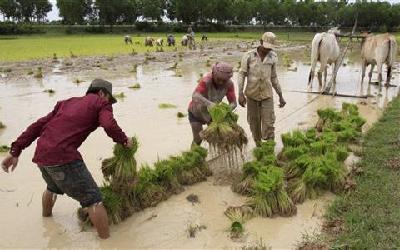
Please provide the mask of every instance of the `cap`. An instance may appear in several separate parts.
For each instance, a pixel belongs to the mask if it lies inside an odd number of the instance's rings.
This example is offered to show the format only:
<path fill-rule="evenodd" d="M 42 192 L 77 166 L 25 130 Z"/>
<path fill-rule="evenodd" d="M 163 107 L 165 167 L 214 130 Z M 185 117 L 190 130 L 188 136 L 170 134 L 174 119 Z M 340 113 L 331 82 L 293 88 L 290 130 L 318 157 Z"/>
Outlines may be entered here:
<path fill-rule="evenodd" d="M 111 103 L 113 104 L 117 102 L 116 98 L 112 96 L 112 83 L 102 79 L 94 79 L 91 84 L 90 83 L 89 89 L 94 88 L 102 88 L 106 90 L 111 97 Z"/>
<path fill-rule="evenodd" d="M 276 35 L 274 33 L 270 32 L 265 32 L 262 36 L 261 41 L 262 39 L 262 45 L 263 47 L 268 49 L 272 49 L 276 48 Z"/>

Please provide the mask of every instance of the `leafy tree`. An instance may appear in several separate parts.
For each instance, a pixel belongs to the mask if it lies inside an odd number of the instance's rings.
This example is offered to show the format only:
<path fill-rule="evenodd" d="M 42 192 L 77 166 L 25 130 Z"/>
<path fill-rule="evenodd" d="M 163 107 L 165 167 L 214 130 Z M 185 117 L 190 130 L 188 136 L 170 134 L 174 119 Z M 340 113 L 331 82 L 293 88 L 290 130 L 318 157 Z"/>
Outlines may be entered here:
<path fill-rule="evenodd" d="M 63 18 L 63 22 L 67 24 L 73 24 L 77 23 L 79 24 L 83 24 L 86 17 L 87 17 L 91 14 L 92 10 L 92 0 L 57 0 L 57 6 L 59 10 L 60 16 L 61 17 Z"/>
<path fill-rule="evenodd" d="M 0 13 L 7 19 L 13 19 L 17 17 L 18 13 L 18 5 L 16 1 L 14 0 L 0 0 Z"/>

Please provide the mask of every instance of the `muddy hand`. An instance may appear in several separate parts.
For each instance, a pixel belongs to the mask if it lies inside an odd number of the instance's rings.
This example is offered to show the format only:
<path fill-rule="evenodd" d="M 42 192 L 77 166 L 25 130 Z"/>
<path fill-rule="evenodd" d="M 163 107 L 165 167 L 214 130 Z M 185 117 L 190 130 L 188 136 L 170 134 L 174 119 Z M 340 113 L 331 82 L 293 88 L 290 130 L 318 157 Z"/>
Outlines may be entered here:
<path fill-rule="evenodd" d="M 286 105 L 286 101 L 282 98 L 284 97 L 281 97 L 279 103 L 280 101 L 279 106 L 281 108 L 282 108 Z"/>
<path fill-rule="evenodd" d="M 239 96 L 239 102 L 240 106 L 245 107 L 247 102 L 246 97 L 242 94 L 240 95 Z"/>
<path fill-rule="evenodd" d="M 8 173 L 10 168 L 11 168 L 11 173 L 17 167 L 18 161 L 18 157 L 14 157 L 10 154 L 8 154 L 6 158 L 2 161 L 2 168 L 4 171 Z"/>
<path fill-rule="evenodd" d="M 128 138 L 127 143 L 126 141 L 125 145 L 127 148 L 132 148 L 133 147 L 133 143 L 132 138 Z"/>

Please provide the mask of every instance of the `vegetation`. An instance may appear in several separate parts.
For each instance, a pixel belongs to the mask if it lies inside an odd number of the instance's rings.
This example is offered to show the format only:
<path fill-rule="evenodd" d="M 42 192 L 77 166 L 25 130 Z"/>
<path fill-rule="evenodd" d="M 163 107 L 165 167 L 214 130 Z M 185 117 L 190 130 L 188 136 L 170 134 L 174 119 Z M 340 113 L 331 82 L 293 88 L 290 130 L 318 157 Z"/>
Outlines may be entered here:
<path fill-rule="evenodd" d="M 166 103 L 162 103 L 157 106 L 161 109 L 173 109 L 177 108 L 177 106 L 173 104 Z"/>
<path fill-rule="evenodd" d="M 6 125 L 2 122 L 0 122 L 0 129 L 5 129 L 6 127 Z"/>
<path fill-rule="evenodd" d="M 246 145 L 248 141 L 246 135 L 244 131 L 237 123 L 238 115 L 234 113 L 229 105 L 225 103 L 219 103 L 209 109 L 210 116 L 212 121 L 210 125 L 201 133 L 202 138 L 207 141 L 210 145 L 218 150 L 225 151 L 230 151 L 236 148 L 240 150 Z"/>
<path fill-rule="evenodd" d="M 135 84 L 128 87 L 131 89 L 140 89 L 141 87 L 142 86 L 138 83 Z"/>
<path fill-rule="evenodd" d="M 177 117 L 179 118 L 183 118 L 187 116 L 187 115 L 181 112 L 177 112 Z"/>
<path fill-rule="evenodd" d="M 369 130 L 364 139 L 364 152 L 360 163 L 364 173 L 356 178 L 357 186 L 354 192 L 340 194 L 329 208 L 326 214 L 325 233 L 323 236 L 327 236 L 329 244 L 332 249 L 344 248 L 353 249 L 384 249 L 395 248 L 400 245 L 399 231 L 397 227 L 400 221 L 400 218 L 398 209 L 400 197 L 400 183 L 398 180 L 400 176 L 400 157 L 399 144 L 397 140 L 400 129 L 398 125 L 400 114 L 400 98 L 395 98 L 385 111 L 383 115 L 377 123 Z"/>
<path fill-rule="evenodd" d="M 51 89 L 46 89 L 42 92 L 48 93 L 50 95 L 55 94 L 55 90 Z"/>
<path fill-rule="evenodd" d="M 182 193 L 184 185 L 190 185 L 205 180 L 211 173 L 206 164 L 207 150 L 198 146 L 193 148 L 179 156 L 173 156 L 166 160 L 161 160 L 155 163 L 152 167 L 145 165 L 141 167 L 139 171 L 136 171 L 136 162 L 134 156 L 138 147 L 138 143 L 136 138 L 131 138 L 135 145 L 129 149 L 121 145 L 115 145 L 112 158 L 103 160 L 102 167 L 103 174 L 106 181 L 104 185 L 101 189 L 104 199 L 104 204 L 108 212 L 110 223 L 118 223 L 128 217 L 134 212 L 148 207 L 155 206 L 160 202 L 166 199 L 173 194 Z"/>
<path fill-rule="evenodd" d="M 5 153 L 9 152 L 11 148 L 9 146 L 5 145 L 0 145 L 0 153 Z"/>

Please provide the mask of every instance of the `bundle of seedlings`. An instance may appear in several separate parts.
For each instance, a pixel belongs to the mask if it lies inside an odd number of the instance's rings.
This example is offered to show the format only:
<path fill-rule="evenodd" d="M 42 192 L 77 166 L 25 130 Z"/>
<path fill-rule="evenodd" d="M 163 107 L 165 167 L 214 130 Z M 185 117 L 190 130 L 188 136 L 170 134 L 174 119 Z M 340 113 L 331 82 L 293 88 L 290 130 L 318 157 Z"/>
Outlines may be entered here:
<path fill-rule="evenodd" d="M 206 163 L 207 151 L 206 149 L 199 146 L 193 146 L 191 151 L 185 152 L 179 157 L 170 157 L 170 164 L 174 172 L 177 177 L 178 181 L 181 185 L 191 185 L 206 180 L 208 176 L 212 174 Z"/>
<path fill-rule="evenodd" d="M 293 202 L 287 193 L 284 186 L 285 182 L 283 169 L 278 167 L 272 166 L 263 166 L 259 171 L 252 186 L 252 195 L 247 204 L 253 209 L 254 214 L 264 217 L 271 217 L 275 215 L 286 216 L 291 216 L 296 214 L 297 209 Z"/>
<path fill-rule="evenodd" d="M 119 192 L 129 192 L 135 184 L 136 173 L 136 169 L 137 165 L 135 158 L 135 154 L 138 148 L 138 142 L 136 138 L 132 137 L 133 146 L 130 148 L 124 146 L 120 144 L 115 144 L 113 152 L 113 157 L 103 160 L 102 165 L 102 170 L 105 180 L 109 182 L 114 191 Z"/>
<path fill-rule="evenodd" d="M 228 217 L 231 222 L 230 229 L 230 236 L 232 239 L 236 239 L 242 237 L 245 230 L 243 224 L 247 222 L 248 220 L 252 218 L 253 214 L 253 212 L 251 208 L 247 206 L 241 206 L 239 207 L 228 207 L 224 214 Z"/>
<path fill-rule="evenodd" d="M 222 173 L 227 170 L 235 173 L 238 168 L 240 159 L 244 160 L 244 149 L 248 142 L 247 137 L 242 127 L 237 124 L 238 119 L 238 115 L 234 113 L 229 105 L 221 102 L 221 103 L 215 105 L 208 110 L 211 117 L 212 122 L 205 130 L 201 132 L 201 137 L 210 144 L 212 153 L 213 151 L 218 156 L 223 156 L 223 162 L 220 166 L 227 166 L 229 169 L 223 169 Z"/>
<path fill-rule="evenodd" d="M 142 166 L 138 173 L 138 181 L 136 185 L 132 190 L 133 196 L 134 197 L 133 201 L 133 205 L 139 209 L 143 209 L 149 207 L 153 207 L 168 197 L 167 193 L 166 188 L 159 183 L 157 179 L 157 175 L 156 171 L 148 166 Z"/>
<path fill-rule="evenodd" d="M 274 153 L 275 143 L 274 141 L 267 141 L 263 142 L 257 147 L 252 151 L 255 161 L 248 162 L 244 163 L 242 169 L 242 173 L 238 180 L 235 181 L 232 186 L 233 191 L 243 195 L 249 196 L 251 193 L 255 178 L 256 178 L 260 170 L 263 166 L 276 165 L 277 163 L 277 159 Z"/>
<path fill-rule="evenodd" d="M 171 157 L 167 160 L 160 161 L 156 162 L 152 168 L 148 166 L 143 166 L 138 173 L 138 180 L 137 185 L 133 188 L 135 206 L 142 209 L 148 207 L 154 206 L 171 196 L 173 194 L 177 194 L 183 191 L 182 185 L 188 185 L 203 181 L 211 174 L 206 164 L 207 150 L 199 146 L 196 146 L 190 151 L 185 152 L 180 156 Z"/>
<path fill-rule="evenodd" d="M 285 170 L 286 177 L 288 180 L 288 192 L 292 200 L 296 203 L 301 203 L 307 198 L 315 198 L 325 191 L 337 192 L 343 187 L 346 175 L 346 169 L 343 162 L 345 161 L 348 156 L 347 146 L 324 141 L 322 138 L 321 140 L 313 143 L 309 145 L 309 151 L 306 153 L 301 155 L 293 161 L 290 162 Z"/>

